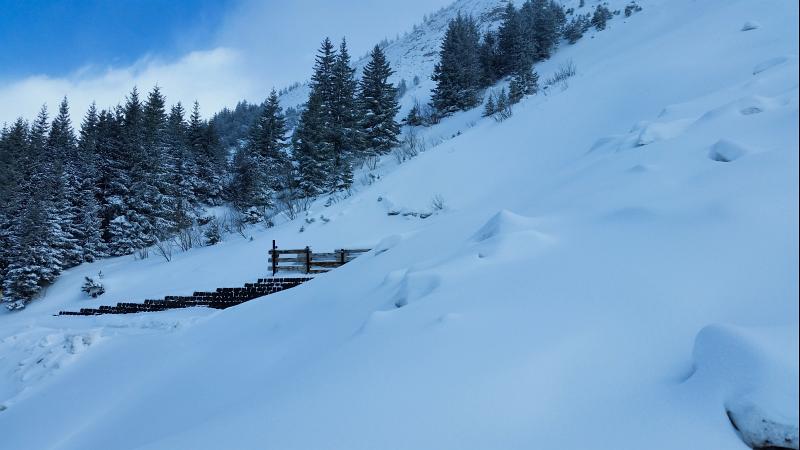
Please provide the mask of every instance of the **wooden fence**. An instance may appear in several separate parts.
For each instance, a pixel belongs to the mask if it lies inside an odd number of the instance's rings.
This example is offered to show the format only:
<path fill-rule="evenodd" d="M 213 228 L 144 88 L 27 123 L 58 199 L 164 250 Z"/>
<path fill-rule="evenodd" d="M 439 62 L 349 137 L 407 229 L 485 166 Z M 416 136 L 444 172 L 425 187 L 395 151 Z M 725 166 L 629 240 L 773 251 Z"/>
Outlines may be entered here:
<path fill-rule="evenodd" d="M 269 261 L 271 265 L 273 277 L 277 272 L 296 272 L 308 274 L 322 273 L 338 267 L 351 261 L 362 254 L 369 251 L 371 249 L 338 249 L 333 252 L 323 253 L 315 253 L 308 247 L 301 249 L 278 249 L 273 240 L 273 247 L 270 251 L 270 256 Z"/>

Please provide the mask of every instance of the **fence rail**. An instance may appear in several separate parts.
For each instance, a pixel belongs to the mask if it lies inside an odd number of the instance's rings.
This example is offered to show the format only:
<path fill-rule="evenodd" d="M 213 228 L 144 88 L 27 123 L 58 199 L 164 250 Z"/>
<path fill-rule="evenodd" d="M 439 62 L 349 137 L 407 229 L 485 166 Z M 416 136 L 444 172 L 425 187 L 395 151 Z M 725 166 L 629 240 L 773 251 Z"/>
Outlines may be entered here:
<path fill-rule="evenodd" d="M 371 249 L 339 249 L 333 252 L 321 252 L 315 253 L 308 247 L 301 249 L 278 249 L 274 240 L 270 254 L 269 261 L 271 265 L 273 277 L 277 272 L 296 272 L 310 274 L 324 273 L 347 263 Z"/>

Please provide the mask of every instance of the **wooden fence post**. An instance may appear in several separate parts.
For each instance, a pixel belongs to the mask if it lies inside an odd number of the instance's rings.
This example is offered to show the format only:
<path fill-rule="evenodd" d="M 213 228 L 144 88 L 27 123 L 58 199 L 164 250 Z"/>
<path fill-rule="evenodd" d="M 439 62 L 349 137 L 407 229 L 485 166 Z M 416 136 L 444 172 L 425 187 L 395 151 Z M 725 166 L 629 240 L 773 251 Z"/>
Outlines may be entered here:
<path fill-rule="evenodd" d="M 277 271 L 278 265 L 278 254 L 275 240 L 273 240 L 272 243 L 272 273 L 273 277 L 275 276 Z"/>
<path fill-rule="evenodd" d="M 307 245 L 305 249 L 306 257 L 306 273 L 308 274 L 310 273 L 311 259 L 311 254 L 310 249 Z"/>

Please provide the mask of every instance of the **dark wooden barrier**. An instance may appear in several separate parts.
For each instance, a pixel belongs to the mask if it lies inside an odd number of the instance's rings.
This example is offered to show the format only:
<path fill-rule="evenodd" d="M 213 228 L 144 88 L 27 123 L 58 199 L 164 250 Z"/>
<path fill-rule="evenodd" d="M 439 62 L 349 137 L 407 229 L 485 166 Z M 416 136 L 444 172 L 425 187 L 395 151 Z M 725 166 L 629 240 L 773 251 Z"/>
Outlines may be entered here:
<path fill-rule="evenodd" d="M 141 303 L 121 302 L 114 306 L 100 306 L 96 308 L 82 308 L 78 311 L 60 311 L 58 315 L 89 315 L 138 313 L 199 306 L 222 309 L 237 305 L 247 301 L 294 287 L 311 279 L 311 277 L 275 277 L 276 272 L 292 272 L 310 274 L 323 273 L 347 263 L 370 249 L 341 249 L 327 253 L 313 253 L 310 248 L 287 250 L 278 249 L 274 240 L 270 252 L 273 277 L 260 279 L 255 283 L 247 283 L 241 288 L 219 288 L 212 292 L 195 292 L 190 296 L 167 296 L 163 299 L 149 299 Z"/>
<path fill-rule="evenodd" d="M 208 307 L 218 309 L 223 309 L 287 289 L 297 286 L 311 279 L 310 277 L 302 277 L 280 278 L 274 277 L 272 278 L 259 279 L 256 283 L 246 283 L 244 287 L 238 288 L 220 288 L 212 292 L 195 292 L 190 296 L 167 296 L 163 299 L 149 299 L 141 303 L 120 302 L 113 306 L 100 306 L 96 308 L 82 308 L 78 311 L 60 311 L 58 315 L 79 316 L 109 314 L 124 314 L 144 312 L 149 312 L 191 307 Z"/>
<path fill-rule="evenodd" d="M 321 253 L 315 253 L 308 247 L 301 249 L 278 249 L 273 239 L 273 246 L 270 252 L 270 256 L 269 261 L 271 265 L 273 276 L 279 272 L 296 272 L 308 274 L 314 274 L 323 273 L 347 263 L 371 249 L 338 249 L 333 252 Z"/>

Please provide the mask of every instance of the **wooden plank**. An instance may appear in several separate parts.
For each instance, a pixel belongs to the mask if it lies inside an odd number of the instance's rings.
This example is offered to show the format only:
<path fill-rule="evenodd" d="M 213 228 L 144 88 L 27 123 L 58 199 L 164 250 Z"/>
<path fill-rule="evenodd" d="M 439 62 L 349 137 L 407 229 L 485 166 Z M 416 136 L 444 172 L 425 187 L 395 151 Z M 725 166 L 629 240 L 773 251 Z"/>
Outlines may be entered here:
<path fill-rule="evenodd" d="M 332 252 L 320 253 L 312 252 L 312 260 L 318 258 L 327 258 L 331 259 L 340 257 L 338 252 Z"/>
<path fill-rule="evenodd" d="M 283 250 L 279 249 L 274 251 L 280 255 L 283 254 L 305 254 L 305 249 L 289 249 Z M 272 251 L 271 249 L 270 252 Z"/>
<path fill-rule="evenodd" d="M 305 264 L 306 260 L 305 256 L 301 256 L 299 257 L 280 257 L 278 260 L 278 264 L 289 263 L 294 263 Z M 318 261 L 323 262 L 340 262 L 339 257 L 333 258 L 317 258 L 317 254 L 313 254 L 311 259 L 311 263 L 313 264 Z M 357 255 L 346 255 L 345 262 L 349 262 L 357 258 Z M 272 258 L 270 258 L 268 262 L 272 263 Z"/>
<path fill-rule="evenodd" d="M 280 272 L 299 272 L 303 273 L 307 270 L 305 266 L 278 266 L 277 271 Z"/>
<path fill-rule="evenodd" d="M 295 262 L 301 263 L 305 264 L 306 260 L 305 254 L 301 256 L 291 257 L 279 257 L 277 262 L 280 264 L 286 262 L 290 263 Z M 272 262 L 272 258 L 270 258 L 269 261 Z"/>
<path fill-rule="evenodd" d="M 338 267 L 342 265 L 342 263 L 338 261 L 316 261 L 312 260 L 311 262 L 311 266 L 328 267 Z"/>

